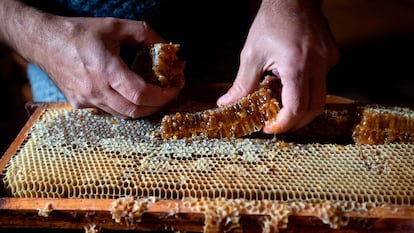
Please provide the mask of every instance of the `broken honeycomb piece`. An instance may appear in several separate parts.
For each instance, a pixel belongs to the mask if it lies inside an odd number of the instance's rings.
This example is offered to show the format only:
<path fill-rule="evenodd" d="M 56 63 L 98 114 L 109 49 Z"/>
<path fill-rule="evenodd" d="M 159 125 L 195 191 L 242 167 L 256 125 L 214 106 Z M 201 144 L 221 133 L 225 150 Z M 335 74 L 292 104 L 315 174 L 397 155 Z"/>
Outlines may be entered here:
<path fill-rule="evenodd" d="M 112 215 L 112 219 L 114 219 L 116 223 L 120 223 L 124 219 L 126 223 L 130 224 L 134 224 L 136 222 L 141 222 L 141 218 L 143 214 L 151 204 L 152 204 L 157 200 L 153 197 L 135 199 L 131 196 L 126 196 L 128 197 L 118 199 L 113 202 L 110 211 Z"/>
<path fill-rule="evenodd" d="M 271 89 L 265 84 L 260 84 L 258 90 L 245 97 L 233 104 L 227 105 L 192 113 L 177 113 L 164 116 L 161 123 L 161 135 L 163 139 L 173 138 L 178 139 L 187 137 L 200 136 L 210 138 L 237 138 L 248 135 L 261 130 L 266 122 L 271 119 L 275 119 L 279 111 L 279 106 L 277 100 L 273 98 Z"/>
<path fill-rule="evenodd" d="M 144 78 L 147 82 L 163 87 L 183 88 L 185 85 L 185 77 L 184 72 L 185 66 L 185 62 L 179 58 L 177 54 L 180 48 L 180 44 L 166 43 L 156 43 L 149 47 L 144 47 L 140 49 L 137 53 L 134 61 L 132 67 L 133 70 Z"/>
<path fill-rule="evenodd" d="M 53 207 L 52 203 L 48 202 L 44 207 L 45 208 L 38 209 L 38 215 L 44 217 L 49 217 L 49 214 L 53 211 Z"/>
<path fill-rule="evenodd" d="M 279 232 L 279 230 L 288 228 L 289 217 L 298 213 L 304 210 L 308 210 L 315 211 L 317 216 L 323 223 L 328 225 L 333 229 L 338 229 L 348 224 L 348 219 L 344 217 L 345 213 L 351 211 L 367 211 L 371 206 L 364 204 L 346 202 L 337 202 L 333 203 L 329 201 L 316 203 L 296 202 L 285 202 L 265 200 L 258 201 L 256 200 L 232 199 L 219 198 L 213 199 L 203 198 L 205 199 L 189 199 L 183 200 L 185 206 L 196 212 L 200 212 L 204 214 L 204 226 L 203 233 L 214 232 L 243 232 L 242 225 L 240 222 L 241 215 L 246 214 L 262 215 L 262 233 Z"/>
<path fill-rule="evenodd" d="M 355 143 L 360 144 L 387 144 L 395 142 L 414 142 L 414 111 L 407 107 L 394 106 L 390 107 L 378 105 L 370 105 L 368 106 L 363 106 L 359 112 L 360 116 L 360 120 L 354 127 L 352 133 L 352 137 Z"/>
<path fill-rule="evenodd" d="M 99 229 L 97 228 L 96 224 L 90 224 L 86 226 L 84 226 L 84 232 L 87 233 L 99 233 Z"/>

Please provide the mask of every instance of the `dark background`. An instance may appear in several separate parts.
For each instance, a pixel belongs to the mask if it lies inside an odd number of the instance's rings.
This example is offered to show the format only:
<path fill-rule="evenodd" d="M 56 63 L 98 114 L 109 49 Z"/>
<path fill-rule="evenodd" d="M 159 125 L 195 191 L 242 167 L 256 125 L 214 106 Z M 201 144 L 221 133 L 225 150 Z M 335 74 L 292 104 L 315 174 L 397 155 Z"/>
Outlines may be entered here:
<path fill-rule="evenodd" d="M 327 80 L 329 93 L 340 95 L 367 102 L 386 103 L 414 103 L 414 1 L 410 0 L 398 0 L 394 1 L 382 0 L 373 1 L 365 0 L 358 1 L 340 0 L 325 1 L 324 8 L 325 14 L 330 24 L 341 51 L 341 58 L 339 63 L 332 71 Z"/>

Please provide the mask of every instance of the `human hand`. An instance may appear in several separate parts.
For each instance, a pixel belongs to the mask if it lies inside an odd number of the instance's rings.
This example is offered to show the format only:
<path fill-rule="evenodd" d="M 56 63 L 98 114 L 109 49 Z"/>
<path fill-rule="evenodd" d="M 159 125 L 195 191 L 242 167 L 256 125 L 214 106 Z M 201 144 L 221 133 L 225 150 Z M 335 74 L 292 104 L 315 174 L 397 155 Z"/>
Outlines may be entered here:
<path fill-rule="evenodd" d="M 306 125 L 323 110 L 326 96 L 326 75 L 330 68 L 336 64 L 339 58 L 339 54 L 327 25 L 315 1 L 304 0 L 298 1 L 283 0 L 275 1 L 264 0 L 252 24 L 240 57 L 240 66 L 235 81 L 227 93 L 218 99 L 217 104 L 223 105 L 232 103 L 252 92 L 256 89 L 265 72 L 271 72 L 281 81 L 281 95 L 282 107 L 275 121 L 268 121 L 262 131 L 266 133 L 281 133 L 298 129 Z"/>
<path fill-rule="evenodd" d="M 49 26 L 50 35 L 45 35 L 48 40 L 44 47 L 38 47 L 43 50 L 38 55 L 38 63 L 48 74 L 73 106 L 77 108 L 95 107 L 114 115 L 124 118 L 135 118 L 144 116 L 154 113 L 178 94 L 179 90 L 175 88 L 162 88 L 145 82 L 143 78 L 129 69 L 120 57 L 120 47 L 122 43 L 148 45 L 158 42 L 165 42 L 146 23 L 129 20 L 124 20 L 112 18 L 76 18 L 54 17 Z"/>

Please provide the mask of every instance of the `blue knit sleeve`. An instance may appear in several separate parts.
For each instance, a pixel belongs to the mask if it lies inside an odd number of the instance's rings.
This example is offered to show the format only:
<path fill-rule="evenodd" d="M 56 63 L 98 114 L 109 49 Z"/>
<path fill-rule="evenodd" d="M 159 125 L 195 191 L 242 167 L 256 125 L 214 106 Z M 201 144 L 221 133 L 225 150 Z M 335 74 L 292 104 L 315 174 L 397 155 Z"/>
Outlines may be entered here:
<path fill-rule="evenodd" d="M 109 1 L 101 0 L 54 0 L 63 5 L 75 14 L 82 15 L 98 17 L 113 17 L 129 19 L 142 20 L 148 20 L 148 18 L 153 17 L 150 15 L 156 13 L 156 8 L 160 5 L 160 0 L 113 0 Z"/>
<path fill-rule="evenodd" d="M 42 69 L 35 65 L 29 64 L 27 68 L 28 78 L 32 89 L 33 101 L 38 102 L 66 102 L 66 99 L 60 90 L 56 86 L 50 78 Z"/>

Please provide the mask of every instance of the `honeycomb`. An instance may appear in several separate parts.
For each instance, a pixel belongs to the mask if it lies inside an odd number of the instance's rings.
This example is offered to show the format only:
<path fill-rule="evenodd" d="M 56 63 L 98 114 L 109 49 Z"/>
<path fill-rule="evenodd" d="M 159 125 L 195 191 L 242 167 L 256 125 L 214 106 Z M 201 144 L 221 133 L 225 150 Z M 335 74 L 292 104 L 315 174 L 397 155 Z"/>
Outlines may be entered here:
<path fill-rule="evenodd" d="M 366 106 L 360 110 L 360 120 L 354 127 L 352 136 L 355 142 L 359 144 L 375 144 L 399 142 L 414 142 L 414 112 L 410 108 L 395 106 L 390 107 L 378 105 L 373 106 Z"/>
<path fill-rule="evenodd" d="M 167 139 L 171 138 L 178 139 L 188 137 L 201 136 L 209 138 L 239 138 L 260 131 L 268 120 L 275 119 L 279 110 L 279 106 L 277 100 L 272 96 L 272 92 L 267 84 L 262 83 L 257 90 L 233 104 L 218 107 L 196 112 L 189 112 L 183 113 L 177 112 L 174 114 L 166 115 L 162 118 L 161 127 L 161 135 L 163 139 Z"/>
<path fill-rule="evenodd" d="M 79 110 L 55 107 L 45 109 L 27 132 L 24 139 L 11 158 L 2 174 L 2 178 L 7 195 L 13 197 L 40 198 L 92 198 L 115 199 L 128 196 L 139 197 L 152 197 L 164 199 L 207 198 L 215 199 L 274 200 L 288 203 L 299 202 L 311 203 L 338 202 L 371 203 L 375 205 L 389 204 L 410 205 L 414 204 L 414 145 L 410 143 L 393 143 L 377 145 L 337 144 L 308 143 L 304 144 L 281 141 L 275 138 L 208 139 L 199 137 L 180 139 L 160 139 L 160 116 L 153 116 L 136 120 L 126 120 L 107 115 L 97 115 L 87 109 Z"/>
<path fill-rule="evenodd" d="M 337 202 L 333 203 L 329 201 L 321 203 L 289 202 L 285 202 L 265 200 L 258 201 L 254 200 L 217 198 L 215 199 L 207 199 L 185 200 L 184 203 L 191 210 L 203 213 L 205 217 L 203 232 L 232 232 L 241 228 L 240 223 L 240 215 L 244 213 L 257 214 L 263 215 L 262 226 L 262 233 L 277 232 L 279 229 L 288 228 L 288 217 L 305 209 L 312 210 L 316 210 L 316 215 L 323 223 L 328 224 L 331 228 L 336 229 L 347 225 L 349 220 L 342 215 L 347 211 L 352 210 L 365 211 L 373 207 L 365 204 L 362 205 L 349 202 Z"/>
<path fill-rule="evenodd" d="M 135 200 L 132 196 L 127 196 L 127 197 L 115 200 L 112 204 L 110 211 L 115 222 L 120 223 L 124 221 L 128 224 L 132 224 L 135 222 L 141 222 L 141 218 L 144 212 L 147 210 L 148 206 L 156 201 L 155 198 L 143 198 L 139 200 Z"/>
<path fill-rule="evenodd" d="M 185 85 L 185 78 L 184 71 L 186 62 L 180 59 L 177 53 L 180 48 L 180 44 L 166 43 L 156 43 L 149 47 L 141 47 L 136 54 L 134 61 L 131 67 L 134 71 L 143 77 L 148 82 L 163 87 L 183 88 Z"/>
<path fill-rule="evenodd" d="M 235 139 L 195 137 L 179 139 L 163 139 L 161 135 L 161 125 L 162 114 L 136 120 L 126 120 L 103 114 L 96 114 L 95 110 L 81 109 L 76 110 L 63 105 L 52 105 L 43 109 L 23 132 L 23 140 L 12 154 L 5 169 L 1 174 L 6 196 L 29 198 L 97 198 L 114 200 L 110 210 L 113 220 L 118 223 L 134 224 L 141 221 L 141 215 L 159 199 L 182 200 L 189 209 L 204 214 L 204 232 L 219 232 L 236 231 L 241 228 L 240 217 L 243 213 L 262 215 L 262 232 L 278 232 L 278 228 L 286 228 L 289 216 L 304 210 L 315 210 L 316 216 L 332 228 L 340 228 L 348 223 L 343 214 L 348 211 L 365 211 L 373 207 L 392 208 L 396 206 L 412 206 L 414 202 L 414 172 L 413 143 L 401 141 L 383 143 L 378 145 L 351 143 L 346 144 L 328 143 L 303 143 L 283 141 L 277 138 L 248 137 Z M 336 116 L 332 124 L 323 118 L 317 119 L 316 124 L 324 123 L 333 126 L 345 126 L 340 132 L 348 132 L 355 108 L 328 110 L 322 115 L 330 119 L 332 114 Z M 49 203 L 39 210 L 39 216 L 47 217 L 53 210 L 53 204 Z M 85 232 L 96 232 L 96 225 L 85 226 Z M 370 122 L 379 118 L 371 116 L 360 122 Z M 171 206 L 171 215 L 179 208 Z M 401 131 L 409 132 L 406 126 Z M 193 101 L 188 105 L 195 108 Z M 188 106 L 184 102 L 179 106 Z"/>

